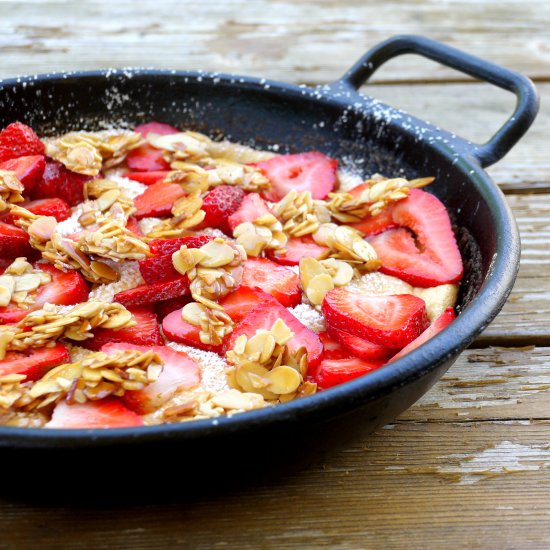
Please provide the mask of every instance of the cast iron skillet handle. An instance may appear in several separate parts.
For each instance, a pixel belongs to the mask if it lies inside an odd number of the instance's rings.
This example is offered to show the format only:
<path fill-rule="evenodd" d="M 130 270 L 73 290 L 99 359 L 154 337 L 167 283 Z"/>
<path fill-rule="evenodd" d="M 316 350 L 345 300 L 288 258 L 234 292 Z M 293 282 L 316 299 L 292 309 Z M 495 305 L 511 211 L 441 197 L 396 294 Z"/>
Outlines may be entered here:
<path fill-rule="evenodd" d="M 520 74 L 438 42 L 424 37 L 412 35 L 399 35 L 382 42 L 369 51 L 353 66 L 344 75 L 339 81 L 352 87 L 356 90 L 369 79 L 374 72 L 383 64 L 396 56 L 411 53 L 420 55 L 514 93 L 517 99 L 516 106 L 513 114 L 495 134 L 483 145 L 468 144 L 468 149 L 483 167 L 487 167 L 504 157 L 530 127 L 538 111 L 538 94 L 531 80 Z"/>

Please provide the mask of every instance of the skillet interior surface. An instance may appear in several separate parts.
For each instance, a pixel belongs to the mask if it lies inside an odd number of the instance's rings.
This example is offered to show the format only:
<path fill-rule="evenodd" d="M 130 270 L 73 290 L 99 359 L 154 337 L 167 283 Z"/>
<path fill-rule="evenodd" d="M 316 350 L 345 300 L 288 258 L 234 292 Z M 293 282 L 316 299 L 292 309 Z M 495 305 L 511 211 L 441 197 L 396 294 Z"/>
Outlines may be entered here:
<path fill-rule="evenodd" d="M 467 158 L 462 140 L 339 84 L 317 89 L 305 88 L 233 76 L 133 70 L 45 76 L 0 83 L 0 127 L 19 119 L 45 135 L 80 129 L 98 129 L 157 120 L 277 152 L 319 150 L 368 175 L 377 172 L 390 176 L 437 176 L 430 190 L 445 202 L 457 227 L 466 270 L 459 302 L 460 318 L 436 338 L 393 365 L 329 391 L 269 410 L 258 411 L 229 418 L 136 429 L 98 430 L 38 430 L 0 427 L 0 446 L 15 460 L 21 460 L 27 450 L 55 452 L 65 449 L 82 450 L 79 460 L 86 460 L 105 449 L 122 454 L 140 444 L 140 452 L 168 450 L 200 469 L 208 468 L 220 448 L 232 447 L 237 465 L 244 455 L 250 465 L 260 455 L 263 464 L 272 459 L 280 466 L 290 461 L 307 460 L 314 448 L 315 456 L 358 433 L 369 433 L 396 416 L 422 395 L 498 312 L 511 289 L 518 265 L 519 241 L 515 224 L 500 192 L 473 158 Z"/>

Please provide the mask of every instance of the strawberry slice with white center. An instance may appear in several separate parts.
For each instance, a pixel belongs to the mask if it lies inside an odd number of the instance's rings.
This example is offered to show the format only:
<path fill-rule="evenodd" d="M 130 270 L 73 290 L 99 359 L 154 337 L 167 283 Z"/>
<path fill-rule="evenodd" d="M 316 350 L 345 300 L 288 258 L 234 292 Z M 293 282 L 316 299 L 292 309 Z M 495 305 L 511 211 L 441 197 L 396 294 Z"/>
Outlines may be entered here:
<path fill-rule="evenodd" d="M 310 191 L 314 199 L 325 199 L 330 192 L 335 188 L 337 181 L 337 172 L 338 162 L 319 152 L 307 152 L 295 154 L 277 156 L 265 161 L 259 162 L 255 166 L 262 170 L 271 183 L 271 191 L 263 194 L 267 199 L 274 202 L 283 198 L 292 188 L 299 192 Z"/>
<path fill-rule="evenodd" d="M 318 335 L 305 326 L 293 315 L 286 308 L 274 301 L 268 303 L 264 303 L 249 312 L 235 327 L 226 343 L 224 343 L 224 350 L 228 350 L 233 348 L 235 341 L 240 335 L 244 334 L 249 338 L 255 335 L 257 330 L 261 329 L 270 330 L 277 319 L 281 318 L 284 322 L 295 335 L 287 344 L 291 353 L 297 352 L 299 348 L 305 347 L 307 351 L 308 361 L 309 367 L 314 368 L 320 362 L 323 351 L 323 347 Z"/>
<path fill-rule="evenodd" d="M 185 195 L 183 190 L 180 185 L 171 183 L 158 182 L 151 185 L 140 195 L 134 199 L 134 204 L 137 210 L 134 215 L 137 220 L 141 219 L 145 217 L 156 217 L 169 216 L 173 205 L 177 200 Z"/>
<path fill-rule="evenodd" d="M 31 192 L 33 188 L 41 182 L 46 165 L 45 157 L 42 155 L 30 155 L 8 160 L 4 162 L 0 163 L 0 170 L 13 171 L 18 179 L 23 185 L 27 193 Z"/>
<path fill-rule="evenodd" d="M 241 285 L 253 288 L 257 287 L 276 298 L 280 303 L 286 307 L 293 307 L 300 303 L 301 297 L 300 283 L 298 275 L 295 272 L 268 259 L 260 258 L 254 259 L 250 258 L 245 262 Z"/>
<path fill-rule="evenodd" d="M 98 351 L 105 345 L 111 343 L 121 342 L 139 345 L 163 345 L 164 341 L 158 323 L 157 316 L 151 305 L 147 306 L 130 307 L 129 310 L 133 315 L 136 322 L 134 326 L 117 330 L 101 328 L 93 330 L 94 337 L 81 342 L 81 345 L 89 349 Z"/>
<path fill-rule="evenodd" d="M 68 350 L 62 343 L 56 343 L 53 347 L 31 348 L 20 352 L 12 351 L 8 351 L 0 362 L 0 376 L 12 374 L 18 374 L 25 375 L 27 380 L 38 380 L 52 368 L 61 364 L 70 362 L 70 355 Z"/>
<path fill-rule="evenodd" d="M 415 286 L 426 287 L 459 282 L 463 273 L 463 266 L 456 240 L 446 208 L 434 195 L 418 189 L 411 189 L 408 197 L 393 206 L 391 212 L 392 220 L 399 228 L 386 231 L 368 239 L 377 252 L 382 263 L 380 271 L 398 277 Z"/>
<path fill-rule="evenodd" d="M 156 381 L 148 385 L 143 390 L 127 391 L 123 397 L 123 401 L 127 407 L 139 414 L 146 414 L 152 412 L 171 398 L 177 391 L 195 388 L 200 382 L 200 365 L 186 354 L 166 346 L 142 346 L 126 343 L 111 343 L 103 346 L 100 350 L 108 354 L 112 354 L 119 350 L 135 350 L 146 352 L 150 350 L 157 354 L 163 362 L 163 370 Z"/>
<path fill-rule="evenodd" d="M 10 258 L 15 259 L 16 257 L 23 256 L 27 257 L 33 254 L 33 249 L 29 243 L 29 236 L 25 231 L 18 227 L 0 221 L 0 258 Z"/>
<path fill-rule="evenodd" d="M 352 355 L 351 352 L 343 347 L 339 342 L 330 336 L 328 332 L 324 331 L 318 334 L 319 337 L 323 345 L 324 350 L 323 354 L 323 358 L 338 359 L 347 359 L 353 356 Z M 315 373 L 310 372 L 310 376 Z"/>
<path fill-rule="evenodd" d="M 361 221 L 353 224 L 348 224 L 352 227 L 356 229 L 368 237 L 369 236 L 377 235 L 390 229 L 394 229 L 398 227 L 398 225 L 393 219 L 392 213 L 393 211 L 393 205 L 390 205 L 382 210 L 380 213 L 375 216 L 368 216 Z"/>
<path fill-rule="evenodd" d="M 300 260 L 305 257 L 311 257 L 318 260 L 326 258 L 329 253 L 329 248 L 316 243 L 310 235 L 302 237 L 294 237 L 289 239 L 285 245 L 286 252 L 282 254 L 270 249 L 266 252 L 270 259 L 282 265 L 288 265 L 290 266 L 299 265 Z"/>
<path fill-rule="evenodd" d="M 250 311 L 263 303 L 265 304 L 274 302 L 274 298 L 269 294 L 258 288 L 252 288 L 242 285 L 238 289 L 222 298 L 219 302 L 223 307 L 226 314 L 235 322 L 241 321 L 246 315 Z"/>
<path fill-rule="evenodd" d="M 401 351 L 391 358 L 390 363 L 402 357 L 426 342 L 431 338 L 440 332 L 450 324 L 456 317 L 455 313 L 453 308 L 448 308 L 417 338 L 407 345 Z"/>
<path fill-rule="evenodd" d="M 33 303 L 26 309 L 22 309 L 13 304 L 0 308 L 0 323 L 16 323 L 25 317 L 29 312 L 40 309 L 47 303 L 58 305 L 70 305 L 87 301 L 89 292 L 89 288 L 86 282 L 80 273 L 75 270 L 64 272 L 47 263 L 38 262 L 34 264 L 34 267 L 50 274 L 52 280 L 48 284 L 40 286 L 37 292 Z"/>
<path fill-rule="evenodd" d="M 379 361 L 368 361 L 355 357 L 348 358 L 324 358 L 320 364 L 313 379 L 316 382 L 319 389 L 326 389 L 349 381 L 369 373 L 385 364 Z"/>
<path fill-rule="evenodd" d="M 113 398 L 108 398 L 97 401 L 90 401 L 81 404 L 77 403 L 70 405 L 63 401 L 58 403 L 55 408 L 51 420 L 44 426 L 47 428 L 66 429 L 119 428 L 142 426 L 143 422 L 142 418 L 137 414 L 126 407 L 119 399 Z"/>
<path fill-rule="evenodd" d="M 368 340 L 342 330 L 337 330 L 329 326 L 328 330 L 329 334 L 354 356 L 368 361 L 373 360 L 379 360 L 381 361 L 390 357 L 395 353 L 395 349 L 386 347 L 382 345 L 373 343 Z"/>
<path fill-rule="evenodd" d="M 146 185 L 151 185 L 160 181 L 162 181 L 170 174 L 169 170 L 160 171 L 138 172 L 129 172 L 124 174 L 124 177 L 128 179 L 142 183 Z"/>
<path fill-rule="evenodd" d="M 239 207 L 227 218 L 227 225 L 232 232 L 240 223 L 249 222 L 253 223 L 257 219 L 265 215 L 269 214 L 273 215 L 273 213 L 264 200 L 256 193 L 248 193 L 242 200 Z"/>
<path fill-rule="evenodd" d="M 334 330 L 345 331 L 370 341 L 388 348 L 401 349 L 415 339 L 428 327 L 429 323 L 424 301 L 416 296 L 405 294 L 397 295 L 369 296 L 352 292 L 341 287 L 328 292 L 322 305 L 322 309 L 327 325 Z"/>

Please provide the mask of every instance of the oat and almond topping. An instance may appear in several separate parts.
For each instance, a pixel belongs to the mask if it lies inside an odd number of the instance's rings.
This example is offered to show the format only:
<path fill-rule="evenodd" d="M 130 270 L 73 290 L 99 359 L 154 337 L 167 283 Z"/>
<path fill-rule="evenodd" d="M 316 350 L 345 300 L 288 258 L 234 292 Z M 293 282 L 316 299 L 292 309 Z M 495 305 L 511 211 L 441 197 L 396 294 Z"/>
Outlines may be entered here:
<path fill-rule="evenodd" d="M 51 275 L 48 273 L 39 269 L 35 269 L 24 257 L 19 257 L 14 260 L 12 264 L 8 266 L 0 277 L 0 307 L 6 307 L 10 302 L 15 304 L 22 309 L 27 309 L 34 303 L 37 290 L 42 286 L 51 282 Z"/>
<path fill-rule="evenodd" d="M 310 257 L 306 257 L 301 259 L 299 266 L 299 271 L 302 288 L 310 302 L 315 306 L 320 306 L 329 291 L 338 286 L 344 286 L 350 283 L 354 275 L 354 269 L 350 264 L 343 261 L 332 258 L 319 261 Z"/>
<path fill-rule="evenodd" d="M 322 223 L 327 223 L 331 221 L 331 214 L 327 209 L 324 201 L 313 199 L 310 191 L 297 192 L 296 190 L 292 190 L 271 208 L 274 213 L 283 223 L 283 231 L 289 235 L 299 237 L 314 233 Z"/>
<path fill-rule="evenodd" d="M 237 243 L 243 247 L 248 255 L 256 257 L 261 255 L 264 251 L 269 249 L 281 254 L 286 252 L 285 246 L 288 240 L 288 236 L 283 231 L 283 227 L 280 221 L 272 214 L 266 214 L 250 222 L 244 222 L 235 227 L 233 234 Z"/>
<path fill-rule="evenodd" d="M 92 225 L 97 222 L 99 218 L 106 217 L 118 220 L 126 221 L 136 210 L 133 200 L 125 196 L 116 183 L 106 179 L 101 180 L 93 180 L 85 184 L 85 193 L 88 198 L 93 200 L 86 200 L 81 205 L 82 214 L 79 216 L 78 221 L 82 227 L 86 227 Z"/>
<path fill-rule="evenodd" d="M 93 337 L 92 330 L 99 327 L 117 330 L 134 326 L 136 322 L 133 316 L 122 304 L 97 301 L 89 301 L 74 306 L 68 311 L 58 313 L 56 306 L 47 303 L 43 309 L 28 313 L 17 325 L 0 325 L 0 360 L 4 358 L 7 351 L 23 351 L 29 348 L 38 348 L 51 345 L 60 338 L 66 338 L 76 341 L 81 341 Z"/>
<path fill-rule="evenodd" d="M 431 177 L 408 180 L 401 178 L 388 179 L 380 177 L 365 181 L 370 186 L 361 192 L 360 197 L 355 197 L 349 193 L 329 193 L 329 200 L 326 206 L 334 218 L 343 223 L 351 223 L 358 222 L 369 216 L 375 216 L 392 203 L 403 199 L 407 197 L 411 188 L 421 188 L 433 182 L 435 178 Z"/>
<path fill-rule="evenodd" d="M 160 135 L 152 133 L 148 134 L 146 139 L 149 144 L 156 148 L 164 151 L 165 159 L 169 162 L 190 160 L 195 161 L 209 156 L 208 150 L 208 146 L 211 140 L 205 135 L 189 131 L 165 135 Z"/>
<path fill-rule="evenodd" d="M 5 170 L 0 170 L 0 212 L 2 212 L 8 208 L 12 204 L 20 203 L 24 201 L 22 194 L 25 190 L 23 185 L 16 176 L 14 172 Z"/>
<path fill-rule="evenodd" d="M 122 396 L 127 391 L 141 390 L 157 380 L 162 371 L 163 363 L 159 356 L 152 351 L 123 350 L 112 354 L 96 352 L 77 362 L 62 364 L 49 371 L 39 380 L 32 384 L 19 386 L 20 396 L 10 406 L 28 411 L 43 408 L 64 398 L 70 404 L 103 399 L 110 396 Z"/>
<path fill-rule="evenodd" d="M 294 334 L 280 317 L 275 322 L 270 330 L 258 330 L 255 335 L 249 338 L 245 335 L 239 336 L 235 341 L 233 348 L 226 353 L 226 357 L 231 366 L 227 372 L 229 384 L 232 388 L 247 392 L 257 393 L 263 396 L 266 400 L 283 402 L 291 400 L 301 393 L 315 393 L 315 385 L 304 381 L 307 371 L 307 353 L 304 347 L 292 353 L 286 344 L 293 338 Z"/>
<path fill-rule="evenodd" d="M 122 162 L 129 151 L 141 145 L 142 139 L 139 133 L 124 130 L 116 132 L 105 131 L 101 132 L 71 132 L 57 138 L 44 139 L 46 155 L 60 162 L 70 170 L 74 172 L 86 175 L 95 176 L 103 169 L 108 169 Z"/>

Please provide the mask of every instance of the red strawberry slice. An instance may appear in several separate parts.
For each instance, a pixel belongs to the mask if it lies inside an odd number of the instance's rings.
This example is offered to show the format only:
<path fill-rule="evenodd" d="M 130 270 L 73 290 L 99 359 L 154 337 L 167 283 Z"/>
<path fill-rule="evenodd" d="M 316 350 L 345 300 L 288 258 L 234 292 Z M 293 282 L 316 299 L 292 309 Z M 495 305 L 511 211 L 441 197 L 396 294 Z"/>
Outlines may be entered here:
<path fill-rule="evenodd" d="M 249 193 L 243 199 L 239 207 L 226 221 L 231 232 L 240 224 L 246 222 L 253 222 L 257 219 L 267 214 L 273 214 L 273 213 L 262 198 L 256 193 Z"/>
<path fill-rule="evenodd" d="M 243 189 L 239 187 L 227 185 L 219 185 L 209 192 L 203 200 L 202 210 L 204 210 L 206 214 L 201 226 L 218 228 L 229 234 L 230 230 L 228 223 L 228 218 L 238 210 L 246 195 Z"/>
<path fill-rule="evenodd" d="M 126 306 L 138 306 L 178 297 L 189 293 L 189 279 L 185 276 L 169 281 L 143 285 L 115 294 L 114 300 Z"/>
<path fill-rule="evenodd" d="M 393 205 L 384 208 L 377 216 L 368 216 L 358 223 L 350 224 L 350 226 L 358 230 L 366 236 L 376 235 L 390 229 L 394 229 L 398 227 L 398 224 L 394 222 L 392 214 L 393 209 Z"/>
<path fill-rule="evenodd" d="M 328 358 L 323 359 L 319 366 L 313 380 L 317 383 L 319 389 L 326 389 L 349 381 L 365 374 L 369 373 L 383 365 L 383 362 L 377 361 L 368 361 L 355 357 L 338 359 Z"/>
<path fill-rule="evenodd" d="M 171 213 L 171 209 L 175 201 L 185 195 L 183 190 L 180 185 L 159 182 L 150 186 L 140 195 L 134 199 L 134 203 L 137 210 L 134 215 L 137 220 L 141 219 L 145 217 L 156 217 L 169 216 Z"/>
<path fill-rule="evenodd" d="M 172 312 L 177 310 L 181 310 L 183 306 L 192 301 L 192 297 L 190 295 L 187 295 L 167 300 L 160 301 L 155 304 L 155 311 L 159 320 L 161 321 Z"/>
<path fill-rule="evenodd" d="M 123 401 L 130 409 L 139 414 L 146 414 L 152 412 L 171 398 L 179 390 L 189 389 L 197 386 L 200 382 L 200 368 L 197 362 L 183 352 L 175 350 L 167 346 L 143 346 L 121 343 L 112 343 L 102 347 L 101 351 L 110 354 L 114 353 L 118 350 L 135 350 L 146 352 L 150 350 L 157 354 L 163 362 L 163 369 L 157 381 L 147 386 L 142 390 L 128 391 L 123 397 Z"/>
<path fill-rule="evenodd" d="M 255 335 L 256 331 L 260 329 L 270 330 L 275 322 L 278 318 L 282 319 L 294 334 L 293 338 L 287 344 L 291 353 L 296 353 L 300 347 L 305 347 L 307 351 L 309 367 L 313 369 L 319 364 L 323 353 L 323 346 L 318 335 L 305 326 L 283 306 L 272 300 L 270 303 L 264 303 L 249 312 L 234 328 L 228 339 L 224 344 L 224 350 L 232 349 L 236 339 L 242 334 L 246 334 L 249 338 Z"/>
<path fill-rule="evenodd" d="M 163 157 L 163 151 L 155 148 L 148 144 L 144 144 L 128 152 L 126 159 L 126 163 L 129 169 L 133 171 L 143 171 L 147 172 L 158 171 L 166 171 L 170 170 L 170 165 Z"/>
<path fill-rule="evenodd" d="M 348 332 L 334 329 L 329 327 L 328 331 L 331 336 L 342 345 L 344 349 L 349 350 L 353 356 L 369 361 L 370 360 L 383 360 L 389 358 L 395 353 L 395 349 L 376 344 L 365 339 L 354 335 Z"/>
<path fill-rule="evenodd" d="M 359 198 L 364 190 L 369 188 L 370 187 L 369 183 L 364 182 L 358 185 L 346 192 L 350 194 L 355 198 Z"/>
<path fill-rule="evenodd" d="M 124 177 L 132 180 L 137 181 L 146 185 L 151 185 L 159 181 L 163 181 L 171 171 L 166 170 L 164 171 L 136 172 L 131 172 L 124 174 Z"/>
<path fill-rule="evenodd" d="M 255 165 L 262 170 L 270 181 L 272 188 L 270 192 L 264 194 L 268 200 L 277 201 L 281 199 L 294 188 L 299 192 L 310 191 L 314 199 L 324 199 L 334 188 L 337 182 L 337 173 L 338 161 L 330 158 L 319 152 L 308 152 L 296 154 L 277 156 L 265 161 L 260 162 Z"/>
<path fill-rule="evenodd" d="M 72 207 L 76 205 L 84 200 L 84 183 L 92 178 L 88 176 L 72 172 L 66 169 L 62 164 L 55 161 L 47 161 L 43 174 L 42 181 L 34 187 L 31 194 L 31 198 L 36 199 L 51 198 L 56 197 L 61 198 Z"/>
<path fill-rule="evenodd" d="M 138 221 L 134 216 L 130 216 L 127 220 L 126 227 L 129 230 L 137 236 L 141 237 L 142 235 L 143 237 L 143 232 L 142 232 Z"/>
<path fill-rule="evenodd" d="M 152 121 L 147 123 L 141 124 L 135 127 L 134 131 L 141 134 L 142 138 L 146 138 L 150 132 L 151 133 L 162 135 L 168 135 L 181 132 L 178 129 L 168 124 L 156 121 Z"/>
<path fill-rule="evenodd" d="M 167 254 L 163 255 L 158 255 L 139 261 L 139 267 L 141 275 L 146 282 L 150 284 L 173 280 L 181 277 L 181 275 L 173 266 L 171 254 Z"/>
<path fill-rule="evenodd" d="M 401 348 L 408 344 L 422 333 L 429 324 L 424 300 L 408 294 L 397 295 L 369 296 L 351 292 L 341 287 L 328 292 L 322 306 L 322 310 L 328 326 L 334 330 L 346 331 L 377 344 L 390 348 Z"/>
<path fill-rule="evenodd" d="M 46 164 L 45 157 L 42 155 L 30 155 L 8 160 L 0 163 L 0 170 L 4 170 L 13 171 L 25 188 L 26 192 L 31 192 L 34 187 L 41 182 Z"/>
<path fill-rule="evenodd" d="M 58 222 L 64 221 L 71 216 L 71 210 L 68 204 L 64 200 L 57 198 L 51 198 L 47 199 L 40 199 L 23 203 L 20 205 L 24 208 L 37 215 L 48 216 L 54 216 Z M 13 223 L 13 218 L 9 215 L 6 219 L 6 222 Z"/>
<path fill-rule="evenodd" d="M 156 255 L 172 254 L 180 249 L 184 245 L 190 248 L 199 248 L 211 241 L 214 237 L 207 235 L 194 235 L 185 237 L 165 239 L 154 239 L 149 242 L 150 251 Z"/>
<path fill-rule="evenodd" d="M 106 344 L 123 342 L 132 344 L 148 346 L 159 345 L 164 345 L 164 340 L 160 332 L 156 314 L 151 306 L 128 307 L 137 322 L 135 326 L 118 330 L 98 328 L 93 331 L 94 337 L 81 343 L 82 346 L 95 351 L 99 350 Z"/>
<path fill-rule="evenodd" d="M 64 272 L 56 268 L 51 264 L 42 262 L 34 263 L 34 267 L 50 274 L 52 279 L 49 283 L 40 287 L 37 292 L 34 303 L 27 309 L 21 309 L 12 304 L 0 308 L 0 323 L 15 323 L 21 320 L 27 313 L 41 308 L 45 303 L 49 303 L 59 305 L 68 305 L 75 304 L 87 301 L 89 292 L 88 285 L 80 273 L 75 270 Z"/>
<path fill-rule="evenodd" d="M 400 352 L 393 356 L 389 362 L 392 362 L 402 357 L 426 342 L 445 328 L 456 318 L 454 310 L 452 308 L 448 308 L 418 337 L 409 344 L 403 348 Z"/>
<path fill-rule="evenodd" d="M 318 244 L 313 240 L 310 235 L 298 238 L 294 237 L 289 239 L 285 246 L 286 251 L 283 255 L 272 250 L 268 250 L 267 254 L 270 259 L 282 265 L 291 265 L 289 266 L 299 265 L 300 260 L 305 257 L 311 257 L 320 260 L 326 258 L 329 253 L 329 248 Z"/>
<path fill-rule="evenodd" d="M 10 124 L 0 132 L 0 162 L 29 155 L 42 155 L 44 152 L 44 146 L 40 139 L 30 127 L 20 122 L 15 122 Z"/>
<path fill-rule="evenodd" d="M 203 343 L 200 339 L 200 327 L 188 323 L 181 318 L 181 308 L 169 314 L 163 319 L 162 326 L 163 332 L 168 339 L 204 350 L 222 354 L 222 346 L 214 346 Z"/>
<path fill-rule="evenodd" d="M 293 271 L 270 260 L 261 258 L 253 259 L 249 258 L 245 263 L 241 284 L 248 287 L 257 287 L 276 298 L 284 307 L 293 307 L 300 303 L 301 297 L 300 283 L 298 275 Z"/>
<path fill-rule="evenodd" d="M 142 418 L 134 412 L 127 408 L 119 399 L 113 398 L 108 398 L 97 401 L 89 401 L 83 404 L 77 403 L 70 405 L 63 401 L 58 403 L 55 408 L 51 419 L 45 426 L 46 428 L 65 429 L 120 428 L 142 426 L 143 422 Z"/>
<path fill-rule="evenodd" d="M 246 286 L 240 286 L 237 290 L 223 297 L 219 302 L 224 308 L 225 313 L 235 322 L 239 322 L 253 309 L 263 303 L 272 303 L 273 297 L 262 290 L 258 288 L 250 288 Z"/>
<path fill-rule="evenodd" d="M 318 335 L 323 345 L 323 358 L 338 359 L 347 359 L 353 356 L 352 355 L 349 350 L 345 349 L 339 342 L 331 337 L 328 332 L 324 331 L 318 334 Z M 314 373 L 310 372 L 310 375 L 314 375 Z"/>
<path fill-rule="evenodd" d="M 459 282 L 463 273 L 463 264 L 446 208 L 434 195 L 418 189 L 411 189 L 408 197 L 394 205 L 391 212 L 393 221 L 400 227 L 369 238 L 369 241 L 376 250 L 382 263 L 380 271 L 398 277 L 415 286 L 426 287 Z"/>
<path fill-rule="evenodd" d="M 10 224 L 2 222 L 0 222 L 0 257 L 13 259 L 20 256 L 28 257 L 29 255 L 33 255 L 33 250 L 29 243 L 29 238 L 26 232 L 20 228 Z"/>
<path fill-rule="evenodd" d="M 70 355 L 68 350 L 63 344 L 57 343 L 52 347 L 36 348 L 30 348 L 22 352 L 8 351 L 5 355 L 4 359 L 0 360 L 0 376 L 4 376 L 10 374 L 18 374 L 25 375 L 27 380 L 38 380 L 49 370 L 54 367 L 61 364 L 70 362 Z"/>

